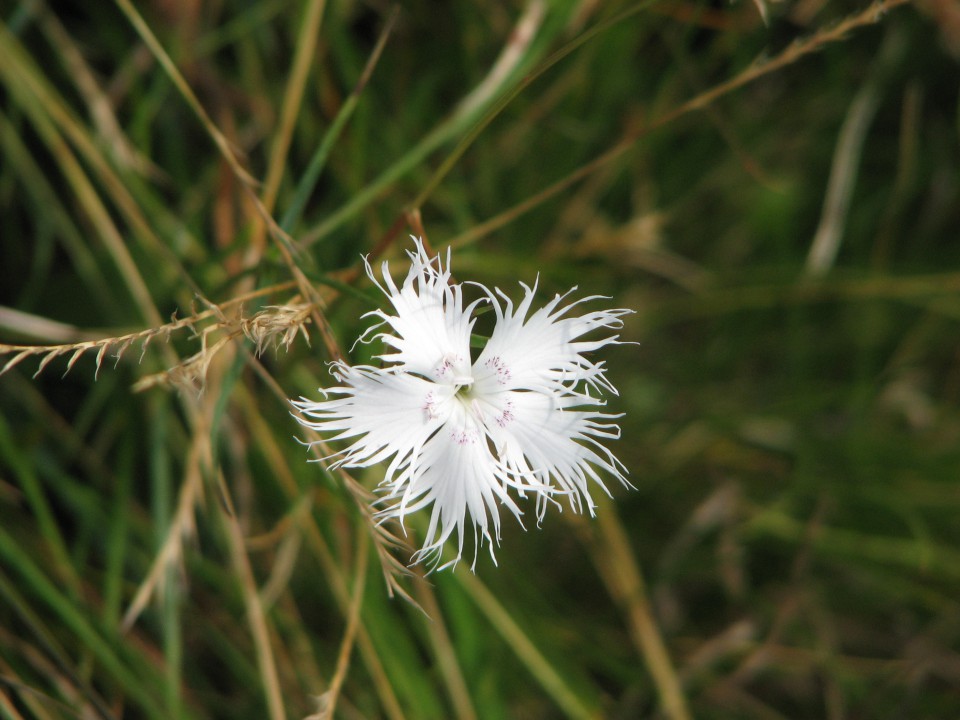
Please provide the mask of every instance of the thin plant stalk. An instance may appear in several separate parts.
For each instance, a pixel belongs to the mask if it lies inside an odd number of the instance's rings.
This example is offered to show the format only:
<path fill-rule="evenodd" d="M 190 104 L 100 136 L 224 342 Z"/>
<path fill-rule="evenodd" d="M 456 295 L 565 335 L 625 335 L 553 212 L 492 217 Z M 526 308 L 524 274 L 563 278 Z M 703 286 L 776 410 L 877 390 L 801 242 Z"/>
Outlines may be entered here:
<path fill-rule="evenodd" d="M 603 497 L 597 515 L 597 532 L 589 534 L 589 545 L 594 563 L 610 595 L 625 613 L 631 637 L 654 682 L 664 715 L 672 720 L 691 720 L 692 716 L 688 707 L 681 683 L 652 612 L 642 574 L 625 532 L 610 501 Z M 586 534 L 586 522 L 581 516 L 571 516 L 569 520 L 579 525 L 582 534 Z"/>
<path fill-rule="evenodd" d="M 304 16 L 297 39 L 294 57 L 282 103 L 278 127 L 270 152 L 270 158 L 261 198 L 264 208 L 272 213 L 283 175 L 286 160 L 292 140 L 296 119 L 299 113 L 312 62 L 314 60 L 316 44 L 326 4 L 326 0 L 307 0 Z M 264 225 L 259 222 L 251 236 L 248 252 L 257 260 L 262 253 Z"/>
<path fill-rule="evenodd" d="M 733 78 L 699 94 L 626 137 L 584 165 L 521 202 L 451 239 L 448 243 L 454 248 L 473 243 L 515 220 L 599 169 L 613 162 L 632 149 L 637 142 L 655 129 L 662 127 L 687 114 L 705 108 L 720 98 L 758 79 L 790 65 L 830 44 L 843 40 L 853 30 L 877 23 L 887 13 L 910 0 L 881 0 L 868 8 L 852 15 L 836 25 L 819 31 L 806 40 L 791 45 L 773 59 L 752 65 Z"/>
<path fill-rule="evenodd" d="M 576 720 L 595 720 L 600 717 L 599 710 L 590 707 L 570 689 L 568 684 L 533 642 L 509 612 L 473 573 L 459 572 L 455 576 L 477 606 L 484 615 L 534 677 L 559 707 L 564 714 Z"/>

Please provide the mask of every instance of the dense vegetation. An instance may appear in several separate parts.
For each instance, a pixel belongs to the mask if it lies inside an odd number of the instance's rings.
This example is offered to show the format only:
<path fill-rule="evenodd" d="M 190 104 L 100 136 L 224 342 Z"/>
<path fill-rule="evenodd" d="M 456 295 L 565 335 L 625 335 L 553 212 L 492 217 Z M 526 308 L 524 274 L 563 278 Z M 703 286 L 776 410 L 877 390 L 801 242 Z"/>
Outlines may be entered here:
<path fill-rule="evenodd" d="M 876 5 L 818 0 L 460 3 L 243 0 L 69 3 L 13 0 L 0 4 L 0 345 L 0 715 L 4 718 L 647 718 L 945 718 L 960 715 L 960 244 L 960 124 L 957 88 L 960 14 L 949 0 L 884 0 Z M 612 447 L 630 471 L 631 491 L 613 481 L 594 519 L 556 511 L 522 529 L 507 515 L 495 566 L 486 556 L 434 574 L 407 563 L 426 525 L 419 514 L 401 527 L 373 522 L 369 503 L 384 468 L 330 473 L 305 448 L 288 400 L 330 385 L 330 360 L 369 361 L 380 348 L 354 343 L 383 298 L 364 274 L 361 255 L 388 260 L 402 278 L 410 234 L 423 235 L 437 252 L 452 245 L 455 277 L 498 287 L 515 298 L 535 280 L 542 301 L 572 288 L 636 310 L 606 361 L 623 435 Z"/>

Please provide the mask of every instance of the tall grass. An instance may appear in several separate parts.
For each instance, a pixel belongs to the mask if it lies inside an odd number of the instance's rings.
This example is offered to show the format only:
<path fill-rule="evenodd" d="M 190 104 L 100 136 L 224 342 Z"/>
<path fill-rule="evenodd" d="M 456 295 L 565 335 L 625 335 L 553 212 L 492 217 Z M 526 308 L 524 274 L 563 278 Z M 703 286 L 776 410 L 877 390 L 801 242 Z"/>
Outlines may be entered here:
<path fill-rule="evenodd" d="M 25 0 L 0 4 L 0 717 L 9 718 L 742 718 L 946 718 L 960 714 L 960 367 L 958 363 L 960 189 L 956 9 L 947 2 L 826 3 L 819 0 L 603 3 L 533 0 L 523 3 L 130 2 L 67 4 Z M 615 491 L 593 518 L 551 513 L 539 528 L 506 525 L 498 560 L 431 574 L 408 564 L 424 525 L 376 524 L 370 507 L 382 470 L 327 472 L 303 446 L 287 400 L 328 385 L 330 360 L 367 361 L 378 349 L 352 344 L 380 299 L 361 269 L 364 254 L 402 265 L 409 234 L 422 235 L 436 250 L 452 244 L 457 276 L 512 292 L 536 279 L 545 299 L 574 285 L 637 310 L 607 361 L 624 436 L 616 448 L 636 489 Z"/>

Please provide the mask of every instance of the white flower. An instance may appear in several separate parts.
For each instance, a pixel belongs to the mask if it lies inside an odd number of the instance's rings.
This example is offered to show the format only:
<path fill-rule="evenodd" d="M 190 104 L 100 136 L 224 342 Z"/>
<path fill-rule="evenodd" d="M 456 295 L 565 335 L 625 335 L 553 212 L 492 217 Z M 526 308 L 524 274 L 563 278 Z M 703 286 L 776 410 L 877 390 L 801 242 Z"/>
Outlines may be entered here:
<path fill-rule="evenodd" d="M 321 391 L 326 399 L 316 402 L 303 398 L 293 403 L 303 416 L 298 421 L 335 441 L 351 441 L 332 466 L 363 467 L 386 461 L 382 519 L 399 518 L 432 505 L 430 520 L 422 549 L 415 555 L 415 562 L 432 556 L 438 562 L 444 543 L 454 534 L 458 548 L 453 564 L 461 558 L 469 522 L 472 526 L 475 547 L 487 540 L 493 557 L 493 538 L 499 542 L 501 505 L 519 519 L 522 513 L 514 497 L 536 496 L 538 520 L 557 496 L 565 497 L 574 511 L 594 511 L 591 482 L 607 492 L 600 475 L 605 472 L 627 485 L 624 467 L 600 441 L 620 437 L 615 415 L 595 411 L 604 402 L 589 393 L 617 392 L 605 377 L 603 364 L 585 356 L 619 340 L 617 335 L 591 340 L 581 339 L 591 331 L 621 327 L 626 308 L 571 315 L 575 307 L 597 296 L 563 304 L 570 292 L 529 314 L 536 288 L 524 287 L 524 299 L 516 306 L 500 291 L 478 285 L 481 297 L 464 307 L 463 284 L 450 284 L 450 257 L 429 259 L 420 240 L 414 237 L 416 252 L 408 253 L 413 263 L 402 287 L 397 287 L 384 261 L 381 285 L 366 262 L 368 274 L 389 299 L 393 312 L 373 311 L 379 322 L 362 334 L 359 341 L 382 340 L 388 351 L 381 357 L 384 368 L 335 362 L 331 370 L 340 385 Z M 482 302 L 492 307 L 497 322 L 477 360 L 471 361 L 470 343 L 475 311 Z"/>

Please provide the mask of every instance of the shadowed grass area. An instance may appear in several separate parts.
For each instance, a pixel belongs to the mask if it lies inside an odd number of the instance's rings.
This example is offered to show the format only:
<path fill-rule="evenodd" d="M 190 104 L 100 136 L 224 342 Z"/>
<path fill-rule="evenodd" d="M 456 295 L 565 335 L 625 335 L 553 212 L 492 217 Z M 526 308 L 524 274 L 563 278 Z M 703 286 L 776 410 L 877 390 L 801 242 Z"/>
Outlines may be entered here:
<path fill-rule="evenodd" d="M 671 718 L 946 718 L 960 713 L 960 369 L 956 328 L 960 317 L 960 129 L 956 83 L 960 17 L 951 2 L 826 3 L 821 0 L 603 3 L 532 0 L 518 3 L 116 2 L 77 4 L 24 0 L 0 5 L 0 718 Z M 354 343 L 383 299 L 364 274 L 362 254 L 405 275 L 411 233 L 439 252 L 452 245 L 456 280 L 485 282 L 516 298 L 535 281 L 540 302 L 572 288 L 637 311 L 605 357 L 623 437 L 611 447 L 630 472 L 631 491 L 611 479 L 594 518 L 551 510 L 538 527 L 532 501 L 523 503 L 525 531 L 506 514 L 495 567 L 486 554 L 439 573 L 407 564 L 426 533 L 426 513 L 379 525 L 371 509 L 382 465 L 349 474 L 314 461 L 343 445 L 307 448 L 287 400 L 331 386 L 328 362 L 374 363 L 379 346 Z"/>

